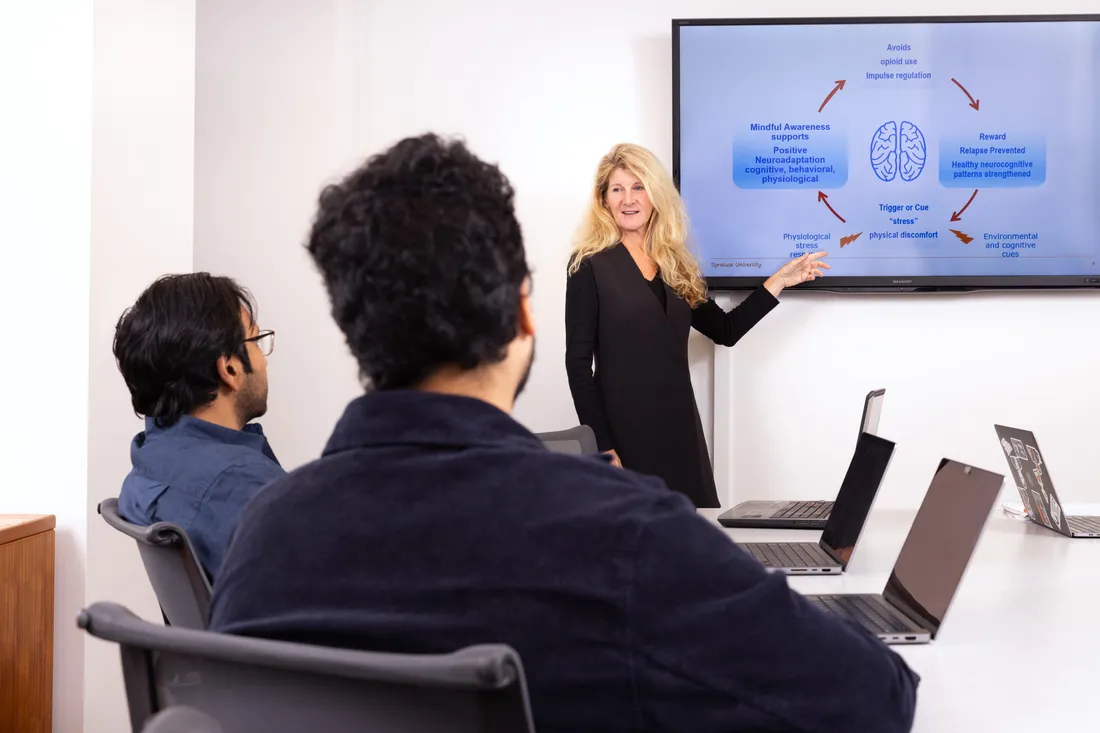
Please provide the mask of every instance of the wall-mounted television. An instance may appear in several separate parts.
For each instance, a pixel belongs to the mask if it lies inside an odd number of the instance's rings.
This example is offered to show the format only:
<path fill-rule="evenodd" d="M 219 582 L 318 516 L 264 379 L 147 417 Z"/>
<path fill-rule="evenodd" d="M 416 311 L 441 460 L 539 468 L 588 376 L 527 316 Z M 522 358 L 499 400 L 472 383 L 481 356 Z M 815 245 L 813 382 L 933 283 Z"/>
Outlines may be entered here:
<path fill-rule="evenodd" d="M 754 288 L 786 261 L 809 251 L 828 250 L 828 276 L 799 287 L 838 291 L 952 291 L 1100 287 L 1100 15 L 1065 16 L 824 18 L 673 20 L 673 172 L 691 222 L 691 244 L 712 289 Z"/>

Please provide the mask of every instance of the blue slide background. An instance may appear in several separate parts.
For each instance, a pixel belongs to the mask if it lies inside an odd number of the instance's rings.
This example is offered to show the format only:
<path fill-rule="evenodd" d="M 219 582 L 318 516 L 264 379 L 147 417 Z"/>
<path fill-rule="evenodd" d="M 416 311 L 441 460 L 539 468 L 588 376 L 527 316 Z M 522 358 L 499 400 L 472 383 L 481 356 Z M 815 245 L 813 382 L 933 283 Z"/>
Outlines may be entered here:
<path fill-rule="evenodd" d="M 680 31 L 680 183 L 692 227 L 692 243 L 706 276 L 766 276 L 803 249 L 828 249 L 832 276 L 998 275 L 1084 275 L 1100 273 L 1097 236 L 1100 225 L 1100 150 L 1095 139 L 1100 120 L 1100 23 L 980 23 L 752 26 L 684 26 Z M 924 168 L 914 180 L 903 180 L 901 170 L 883 182 L 872 167 L 872 141 L 881 126 L 893 122 L 899 134 L 904 121 L 916 126 L 924 137 Z M 761 185 L 761 176 L 743 172 L 760 155 L 773 156 L 773 146 L 800 146 L 830 168 L 815 181 Z M 1032 162 L 1029 179 L 955 178 L 952 161 L 1026 161 Z M 771 131 L 749 131 L 752 123 L 831 125 L 828 132 L 808 132 L 810 141 L 775 143 Z M 1027 146 L 1026 154 L 960 156 L 963 146 Z M 868 73 L 917 71 L 932 78 L 868 80 Z M 841 78 L 847 83 L 819 114 L 818 106 Z M 950 222 L 952 212 L 961 209 L 976 188 L 980 191 L 958 222 Z M 980 103 L 978 112 L 950 78 L 955 77 Z M 1008 134 L 1005 141 L 979 142 L 979 132 Z M 817 199 L 819 189 L 847 223 L 842 223 Z M 1024 247 L 1004 248 L 1005 237 L 1024 234 Z M 887 58 L 915 59 L 916 63 L 883 66 Z M 887 51 L 887 44 L 910 44 L 912 51 Z M 859 232 L 861 237 L 841 248 L 839 238 Z M 949 230 L 959 230 L 974 239 L 966 245 Z M 924 237 L 901 239 L 902 231 Z M 881 206 L 901 206 L 891 214 Z"/>

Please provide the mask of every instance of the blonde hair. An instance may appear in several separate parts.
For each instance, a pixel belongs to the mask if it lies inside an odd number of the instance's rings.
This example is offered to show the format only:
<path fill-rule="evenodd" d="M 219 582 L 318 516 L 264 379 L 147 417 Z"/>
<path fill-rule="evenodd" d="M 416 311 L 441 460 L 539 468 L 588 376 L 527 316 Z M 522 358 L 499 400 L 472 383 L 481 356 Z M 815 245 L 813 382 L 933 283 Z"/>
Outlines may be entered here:
<path fill-rule="evenodd" d="M 686 245 L 687 219 L 682 200 L 671 178 L 652 152 L 641 146 L 626 143 L 616 145 L 601 159 L 596 171 L 593 192 L 584 221 L 577 234 L 569 265 L 569 274 L 574 273 L 587 258 L 615 246 L 621 241 L 622 233 L 605 202 L 610 177 L 615 170 L 624 170 L 640 180 L 646 191 L 653 208 L 645 233 L 644 250 L 659 266 L 662 279 L 680 297 L 693 307 L 707 301 L 707 291 L 698 264 Z"/>

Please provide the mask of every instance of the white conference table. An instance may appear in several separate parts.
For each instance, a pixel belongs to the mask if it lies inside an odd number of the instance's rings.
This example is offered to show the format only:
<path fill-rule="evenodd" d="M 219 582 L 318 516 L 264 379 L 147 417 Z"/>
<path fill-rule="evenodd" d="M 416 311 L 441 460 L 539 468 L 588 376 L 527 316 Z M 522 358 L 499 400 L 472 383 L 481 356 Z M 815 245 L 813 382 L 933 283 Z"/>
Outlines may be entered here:
<path fill-rule="evenodd" d="M 1100 701 L 1100 554 L 1100 539 L 1069 539 L 1032 523 L 1006 516 L 997 502 L 936 639 L 929 644 L 893 647 L 921 677 L 914 730 L 923 733 L 1089 730 L 1095 694 Z M 873 511 L 844 576 L 790 576 L 790 586 L 801 593 L 861 592 L 881 594 L 916 511 Z M 792 530 L 724 529 L 735 541 L 818 541 L 820 531 Z M 702 510 L 698 513 L 715 523 L 722 510 Z"/>

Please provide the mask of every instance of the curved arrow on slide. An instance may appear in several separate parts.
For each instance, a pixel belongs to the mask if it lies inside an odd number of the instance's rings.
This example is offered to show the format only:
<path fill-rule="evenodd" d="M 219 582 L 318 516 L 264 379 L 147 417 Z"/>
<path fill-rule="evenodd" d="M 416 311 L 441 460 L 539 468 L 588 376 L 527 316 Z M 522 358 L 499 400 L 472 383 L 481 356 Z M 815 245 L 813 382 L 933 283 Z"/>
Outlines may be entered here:
<path fill-rule="evenodd" d="M 844 88 L 846 81 L 842 79 L 834 82 L 835 86 L 830 93 L 829 93 L 820 106 L 818 112 L 820 113 L 838 91 Z"/>
<path fill-rule="evenodd" d="M 962 213 L 967 209 L 978 193 L 976 188 L 966 203 L 961 209 L 956 212 L 953 212 L 950 221 L 953 222 L 960 221 Z"/>
<path fill-rule="evenodd" d="M 955 85 L 959 87 L 968 98 L 970 102 L 969 106 L 973 108 L 975 111 L 979 111 L 980 100 L 977 100 L 973 97 L 970 94 L 955 78 L 951 78 L 951 80 Z"/>
<path fill-rule="evenodd" d="M 819 190 L 818 193 L 818 201 L 825 204 L 830 211 L 835 216 L 842 222 L 847 222 L 842 216 L 838 214 L 828 202 L 828 196 L 824 192 Z"/>

